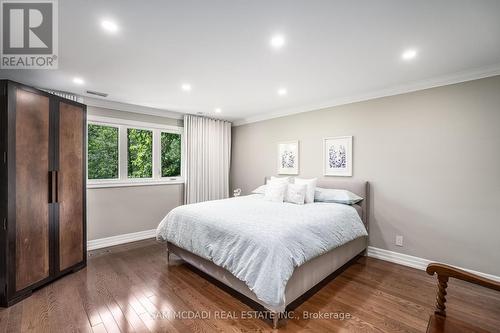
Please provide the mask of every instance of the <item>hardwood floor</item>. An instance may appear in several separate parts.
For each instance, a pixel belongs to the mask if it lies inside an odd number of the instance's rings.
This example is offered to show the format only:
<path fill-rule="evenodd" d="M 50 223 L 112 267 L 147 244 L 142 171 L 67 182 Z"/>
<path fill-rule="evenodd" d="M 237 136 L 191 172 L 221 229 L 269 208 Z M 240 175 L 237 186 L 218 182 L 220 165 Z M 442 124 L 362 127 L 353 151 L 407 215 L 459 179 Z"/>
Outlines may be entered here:
<path fill-rule="evenodd" d="M 269 322 L 257 318 L 241 319 L 242 315 L 250 316 L 252 309 L 220 288 L 195 273 L 179 260 L 171 259 L 171 265 L 167 266 L 164 246 L 152 240 L 148 240 L 92 252 L 86 269 L 67 276 L 35 292 L 32 296 L 9 308 L 0 310 L 0 332 L 206 332 L 272 331 Z M 347 269 L 301 305 L 294 310 L 299 319 L 289 319 L 279 332 L 425 332 L 428 319 L 433 310 L 436 286 L 436 280 L 424 272 L 375 259 L 362 257 Z M 500 332 L 500 293 L 491 291 L 458 281 L 452 280 L 448 289 L 448 314 L 467 321 L 493 332 Z M 349 313 L 349 320 L 303 318 L 308 313 L 317 314 L 334 313 Z M 205 320 L 194 318 L 174 319 L 173 314 L 186 317 L 194 313 L 180 311 L 194 311 L 199 316 L 211 316 Z"/>

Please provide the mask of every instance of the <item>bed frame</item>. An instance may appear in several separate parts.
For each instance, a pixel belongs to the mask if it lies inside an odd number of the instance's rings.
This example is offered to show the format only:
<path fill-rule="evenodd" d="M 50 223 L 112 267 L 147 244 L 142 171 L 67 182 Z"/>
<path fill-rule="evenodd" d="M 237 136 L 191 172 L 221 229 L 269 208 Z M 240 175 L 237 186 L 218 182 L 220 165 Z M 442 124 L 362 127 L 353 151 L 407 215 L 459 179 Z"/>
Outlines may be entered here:
<path fill-rule="evenodd" d="M 323 285 L 334 277 L 358 256 L 363 254 L 367 247 L 368 237 L 361 237 L 332 250 L 307 262 L 296 268 L 287 284 L 285 291 L 285 297 L 286 301 L 284 307 L 273 307 L 259 300 L 253 292 L 249 289 L 245 283 L 237 278 L 225 269 L 186 250 L 167 242 L 167 257 L 170 258 L 170 254 L 173 253 L 195 268 L 195 271 L 200 271 L 231 289 L 238 296 L 243 296 L 243 301 L 251 305 L 257 305 L 271 313 L 270 317 L 273 321 L 273 328 L 277 328 L 279 319 L 287 317 L 283 313 L 294 308 L 311 296 Z M 343 181 L 333 180 L 318 180 L 317 186 L 325 188 L 345 189 L 365 198 L 356 208 L 368 231 L 369 182 L 347 180 Z"/>

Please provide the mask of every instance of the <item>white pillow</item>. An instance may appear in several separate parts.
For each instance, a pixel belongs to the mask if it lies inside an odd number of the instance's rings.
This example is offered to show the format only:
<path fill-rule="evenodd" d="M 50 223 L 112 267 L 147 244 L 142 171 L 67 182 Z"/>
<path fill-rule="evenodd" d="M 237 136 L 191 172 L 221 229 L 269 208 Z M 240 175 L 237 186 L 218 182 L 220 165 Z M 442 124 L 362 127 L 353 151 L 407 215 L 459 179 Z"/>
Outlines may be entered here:
<path fill-rule="evenodd" d="M 269 181 L 266 186 L 264 196 L 264 200 L 275 202 L 283 202 L 284 200 L 285 193 L 288 185 L 288 182 L 276 181 Z"/>
<path fill-rule="evenodd" d="M 363 198 L 351 192 L 346 190 L 336 189 L 328 189 L 317 187 L 315 193 L 315 201 L 322 202 L 327 202 L 340 203 L 344 204 L 351 205 L 355 204 L 363 200 Z"/>
<path fill-rule="evenodd" d="M 251 192 L 251 193 L 258 194 L 265 194 L 266 185 L 262 185 L 260 186 Z"/>
<path fill-rule="evenodd" d="M 299 184 L 299 185 L 303 184 L 307 185 L 307 187 L 305 199 L 305 203 L 313 203 L 314 201 L 315 191 L 316 187 L 317 179 L 318 178 L 308 179 L 295 178 L 295 184 Z"/>
<path fill-rule="evenodd" d="M 307 187 L 307 185 L 303 184 L 288 184 L 287 189 L 285 195 L 285 202 L 287 202 L 295 204 L 300 204 L 300 205 L 304 204 Z"/>
<path fill-rule="evenodd" d="M 291 177 L 279 177 L 271 176 L 270 180 L 266 181 L 268 182 L 273 181 L 277 181 L 281 182 L 290 183 L 291 181 Z"/>

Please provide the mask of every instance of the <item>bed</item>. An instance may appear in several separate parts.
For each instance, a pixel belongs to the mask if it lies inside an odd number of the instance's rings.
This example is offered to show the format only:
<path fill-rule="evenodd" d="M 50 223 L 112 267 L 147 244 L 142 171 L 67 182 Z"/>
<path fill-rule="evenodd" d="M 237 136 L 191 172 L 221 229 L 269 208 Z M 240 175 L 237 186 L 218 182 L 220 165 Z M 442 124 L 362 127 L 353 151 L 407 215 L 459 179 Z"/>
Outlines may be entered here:
<path fill-rule="evenodd" d="M 346 189 L 364 198 L 359 204 L 351 205 L 328 203 L 313 203 L 302 205 L 297 205 L 286 203 L 274 203 L 266 201 L 258 194 L 181 206 L 174 209 L 163 219 L 157 230 L 157 239 L 167 243 L 168 254 L 173 253 L 191 265 L 266 309 L 273 314 L 273 326 L 277 327 L 278 319 L 288 306 L 353 259 L 364 252 L 367 246 L 368 222 L 369 183 L 360 181 L 318 180 L 317 186 L 325 188 Z"/>

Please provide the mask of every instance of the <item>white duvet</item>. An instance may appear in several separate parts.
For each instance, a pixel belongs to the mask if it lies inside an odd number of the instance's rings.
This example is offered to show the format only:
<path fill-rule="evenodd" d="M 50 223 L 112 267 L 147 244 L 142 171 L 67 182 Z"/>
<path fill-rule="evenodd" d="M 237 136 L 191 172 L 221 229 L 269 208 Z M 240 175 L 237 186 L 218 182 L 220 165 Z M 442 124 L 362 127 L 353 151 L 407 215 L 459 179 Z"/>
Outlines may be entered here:
<path fill-rule="evenodd" d="M 313 203 L 302 205 L 264 201 L 261 194 L 247 196 L 180 206 L 172 210 L 161 222 L 157 229 L 157 239 L 169 241 L 177 246 L 206 259 L 226 269 L 248 286 L 260 300 L 274 308 L 285 307 L 285 287 L 295 268 L 313 258 L 359 237 L 367 236 L 367 232 L 355 209 L 347 205 L 331 203 Z"/>

